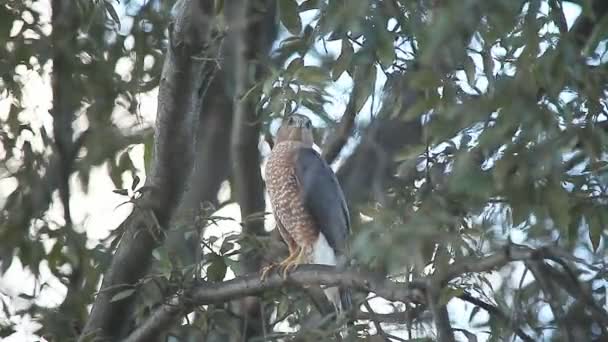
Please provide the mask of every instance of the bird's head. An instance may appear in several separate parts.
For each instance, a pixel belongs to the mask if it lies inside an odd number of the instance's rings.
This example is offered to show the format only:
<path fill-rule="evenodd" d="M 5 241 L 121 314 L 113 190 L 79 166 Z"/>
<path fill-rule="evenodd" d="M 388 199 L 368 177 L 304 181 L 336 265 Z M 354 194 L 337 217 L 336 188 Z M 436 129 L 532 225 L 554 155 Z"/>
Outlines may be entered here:
<path fill-rule="evenodd" d="M 292 114 L 284 119 L 281 126 L 278 131 L 275 144 L 278 144 L 284 141 L 296 141 L 301 142 L 305 145 L 311 147 L 313 146 L 312 121 L 307 117 L 300 114 Z"/>

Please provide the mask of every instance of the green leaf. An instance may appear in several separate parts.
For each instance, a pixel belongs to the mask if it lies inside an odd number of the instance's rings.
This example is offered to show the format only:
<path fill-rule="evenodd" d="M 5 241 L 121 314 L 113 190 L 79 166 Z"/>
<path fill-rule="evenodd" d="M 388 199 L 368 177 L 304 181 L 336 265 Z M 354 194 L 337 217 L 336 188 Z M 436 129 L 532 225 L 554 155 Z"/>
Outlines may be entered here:
<path fill-rule="evenodd" d="M 216 15 L 222 13 L 223 10 L 225 5 L 224 0 L 215 0 L 214 3 L 214 12 Z"/>
<path fill-rule="evenodd" d="M 111 298 L 110 302 L 116 302 L 122 300 L 131 296 L 135 293 L 135 289 L 132 288 L 130 289 L 123 290 L 117 293 Z"/>
<path fill-rule="evenodd" d="M 374 63 L 369 63 L 365 64 L 358 64 L 355 69 L 354 73 L 353 82 L 353 94 L 350 96 L 353 96 L 355 101 L 354 111 L 358 113 L 361 109 L 374 90 L 376 81 L 376 69 Z"/>
<path fill-rule="evenodd" d="M 302 58 L 298 57 L 298 58 L 293 59 L 289 64 L 286 69 L 285 74 L 292 77 L 297 74 L 297 73 L 300 69 L 304 67 L 304 63 Z"/>
<path fill-rule="evenodd" d="M 146 171 L 150 171 L 151 164 L 152 160 L 154 144 L 154 138 L 153 134 L 149 134 L 148 136 L 144 138 L 144 154 L 143 156 L 144 160 L 144 164 Z"/>
<path fill-rule="evenodd" d="M 569 225 L 570 219 L 570 209 L 568 193 L 558 184 L 554 185 L 549 185 L 545 191 L 545 199 L 547 204 L 549 208 L 549 212 L 557 227 L 557 228 L 563 232 L 567 231 Z"/>
<path fill-rule="evenodd" d="M 383 29 L 384 30 L 378 30 L 378 44 L 376 50 L 376 54 L 382 67 L 386 69 L 387 68 L 392 65 L 396 55 L 395 53 L 394 38 L 391 32 Z"/>
<path fill-rule="evenodd" d="M 207 276 L 209 281 L 222 281 L 226 275 L 227 267 L 226 263 L 223 257 L 214 253 L 211 257 L 211 263 L 207 269 Z"/>
<path fill-rule="evenodd" d="M 3 338 L 7 337 L 13 334 L 16 330 L 11 326 L 4 326 L 0 327 L 0 337 Z"/>
<path fill-rule="evenodd" d="M 320 85 L 328 81 L 329 77 L 327 72 L 321 68 L 317 66 L 303 66 L 297 74 L 298 79 L 304 83 L 309 84 L 318 84 Z"/>
<path fill-rule="evenodd" d="M 589 226 L 589 238 L 591 242 L 594 251 L 597 251 L 600 244 L 602 231 L 602 225 L 600 219 L 596 213 L 592 213 L 586 216 L 587 221 Z"/>
<path fill-rule="evenodd" d="M 349 40 L 345 39 L 342 42 L 342 47 L 340 55 L 336 60 L 333 66 L 332 71 L 332 79 L 335 81 L 346 71 L 350 64 L 354 53 L 354 50 Z"/>
<path fill-rule="evenodd" d="M 456 288 L 446 287 L 442 289 L 441 289 L 438 301 L 439 305 L 447 305 L 448 302 L 452 299 L 464 293 L 464 290 L 460 288 Z"/>
<path fill-rule="evenodd" d="M 279 0 L 279 4 L 278 2 L 280 20 L 289 32 L 294 35 L 299 35 L 302 28 L 301 19 L 298 12 L 298 6 L 296 0 Z"/>
<path fill-rule="evenodd" d="M 465 62 L 464 68 L 465 74 L 466 72 L 467 81 L 470 85 L 474 85 L 476 77 L 476 66 L 474 60 L 469 56 L 466 57 L 464 64 Z"/>
<path fill-rule="evenodd" d="M 573 207 L 570 214 L 571 218 L 570 222 L 568 226 L 567 237 L 567 241 L 570 246 L 574 246 L 578 239 L 578 233 L 581 226 L 582 214 L 580 211 Z"/>

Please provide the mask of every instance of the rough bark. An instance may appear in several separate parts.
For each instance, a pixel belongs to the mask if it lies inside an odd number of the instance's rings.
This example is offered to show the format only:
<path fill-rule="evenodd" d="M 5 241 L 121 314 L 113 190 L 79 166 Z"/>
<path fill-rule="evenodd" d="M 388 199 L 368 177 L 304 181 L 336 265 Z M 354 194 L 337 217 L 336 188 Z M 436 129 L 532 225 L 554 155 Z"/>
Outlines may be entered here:
<path fill-rule="evenodd" d="M 204 13 L 200 3 L 193 1 L 182 1 L 177 6 L 176 18 L 169 30 L 171 40 L 164 63 L 159 92 L 153 159 L 150 175 L 147 179 L 148 190 L 144 192 L 143 200 L 125 222 L 126 231 L 121 240 L 110 267 L 105 274 L 100 291 L 96 299 L 80 340 L 92 335 L 102 339 L 117 340 L 127 331 L 134 296 L 118 301 L 112 301 L 112 297 L 121 289 L 118 285 L 134 286 L 146 273 L 151 261 L 151 252 L 160 242 L 162 235 L 157 230 L 166 226 L 184 190 L 184 185 L 192 169 L 195 141 L 195 131 L 200 110 L 200 90 L 205 81 L 205 68 L 209 68 L 208 63 L 191 57 L 202 52 L 208 31 Z"/>

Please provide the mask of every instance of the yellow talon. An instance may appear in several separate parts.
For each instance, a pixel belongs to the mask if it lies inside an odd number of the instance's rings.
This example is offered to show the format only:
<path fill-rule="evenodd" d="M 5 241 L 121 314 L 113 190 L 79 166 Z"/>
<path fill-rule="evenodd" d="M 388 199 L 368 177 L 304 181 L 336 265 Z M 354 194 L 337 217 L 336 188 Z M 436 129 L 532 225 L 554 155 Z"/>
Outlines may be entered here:
<path fill-rule="evenodd" d="M 296 253 L 295 253 L 282 262 L 279 266 L 283 268 L 283 279 L 287 278 L 288 271 L 289 272 L 297 268 L 302 262 L 302 260 L 305 254 L 303 248 L 299 247 Z"/>
<path fill-rule="evenodd" d="M 263 267 L 261 271 L 261 278 L 260 278 L 263 283 L 267 277 L 269 272 L 270 272 L 279 265 L 272 263 L 267 266 Z"/>

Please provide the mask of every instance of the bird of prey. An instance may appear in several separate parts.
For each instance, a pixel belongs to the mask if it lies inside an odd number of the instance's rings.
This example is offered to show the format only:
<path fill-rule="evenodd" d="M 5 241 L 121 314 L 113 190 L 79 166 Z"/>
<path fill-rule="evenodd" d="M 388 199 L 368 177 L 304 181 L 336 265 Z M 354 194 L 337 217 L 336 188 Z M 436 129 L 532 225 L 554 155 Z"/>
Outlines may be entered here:
<path fill-rule="evenodd" d="M 312 124 L 308 117 L 298 114 L 292 114 L 284 120 L 278 131 L 275 143 L 265 169 L 266 183 L 278 230 L 289 249 L 289 256 L 279 264 L 285 277 L 288 271 L 300 264 L 315 264 L 336 265 L 345 255 L 348 236 L 350 232 L 350 222 L 349 213 L 343 192 L 333 171 L 325 161 L 313 148 Z M 324 289 L 325 294 L 339 313 L 349 309 L 351 302 L 350 289 L 332 287 Z M 263 272 L 263 277 L 268 269 Z"/>

